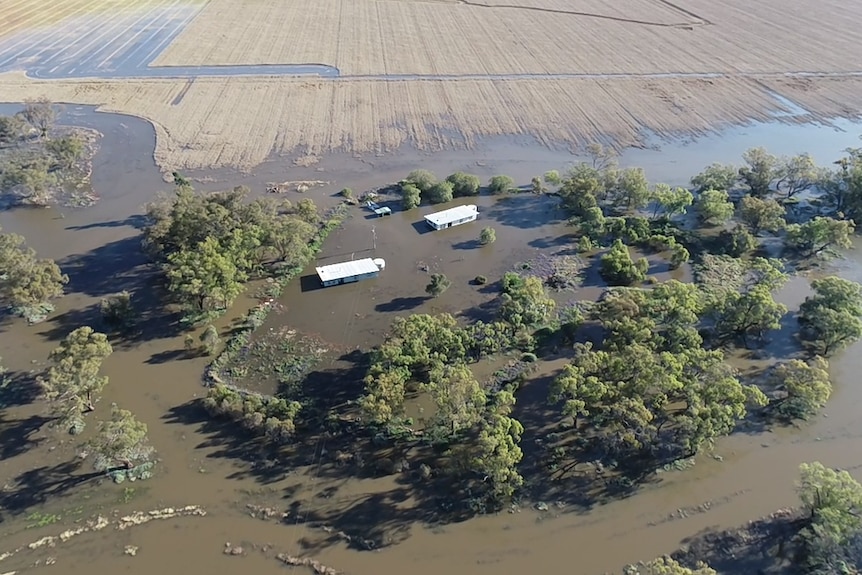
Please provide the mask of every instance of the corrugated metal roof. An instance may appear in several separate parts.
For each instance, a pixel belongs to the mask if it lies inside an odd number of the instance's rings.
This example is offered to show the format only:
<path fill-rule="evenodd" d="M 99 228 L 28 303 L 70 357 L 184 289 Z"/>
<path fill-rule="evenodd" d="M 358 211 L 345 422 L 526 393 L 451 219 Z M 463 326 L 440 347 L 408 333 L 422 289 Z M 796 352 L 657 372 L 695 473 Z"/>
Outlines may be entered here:
<path fill-rule="evenodd" d="M 379 272 L 378 267 L 370 257 L 365 259 L 349 261 L 315 268 L 322 282 L 326 282 L 356 276 Z"/>
<path fill-rule="evenodd" d="M 478 209 L 476 205 L 462 205 L 438 212 L 426 215 L 424 219 L 431 222 L 438 226 L 443 225 L 474 216 L 478 214 Z"/>

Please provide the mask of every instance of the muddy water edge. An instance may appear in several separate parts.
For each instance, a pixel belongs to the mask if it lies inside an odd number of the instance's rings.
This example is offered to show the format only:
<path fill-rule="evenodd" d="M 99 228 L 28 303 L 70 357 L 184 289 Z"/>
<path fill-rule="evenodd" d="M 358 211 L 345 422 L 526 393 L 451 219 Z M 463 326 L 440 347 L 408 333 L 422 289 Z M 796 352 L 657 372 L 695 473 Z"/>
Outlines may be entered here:
<path fill-rule="evenodd" d="M 208 509 L 207 517 L 172 520 L 127 531 L 86 535 L 49 551 L 28 552 L 0 564 L 0 571 L 28 568 L 48 554 L 57 558 L 56 568 L 71 575 L 125 571 L 130 573 L 173 572 L 180 564 L 188 573 L 274 573 L 282 568 L 270 555 L 278 551 L 310 555 L 335 568 L 356 575 L 386 572 L 497 574 L 566 568 L 577 573 L 599 573 L 674 550 L 684 538 L 706 529 L 734 526 L 795 502 L 793 483 L 799 462 L 815 460 L 859 474 L 862 394 L 853 377 L 862 367 L 858 345 L 832 361 L 836 389 L 823 417 L 802 428 L 736 434 L 716 445 L 721 460 L 703 456 L 692 469 L 660 475 L 660 481 L 634 496 L 585 511 L 550 506 L 547 512 L 529 507 L 434 528 L 415 521 L 373 516 L 375 501 L 382 507 L 395 486 L 392 478 L 338 480 L 321 477 L 316 465 L 279 470 L 277 461 L 249 463 L 230 457 L 238 448 L 188 407 L 203 391 L 199 380 L 206 360 L 181 358 L 182 337 L 172 335 L 163 316 L 153 311 L 141 342 L 117 343 L 103 370 L 111 379 L 96 415 L 102 418 L 115 401 L 147 423 L 161 459 L 158 476 L 144 483 L 119 485 L 70 481 L 88 471 L 67 466 L 75 453 L 66 438 L 39 427 L 44 407 L 24 395 L 11 398 L 0 414 L 0 519 L 0 553 L 61 530 L 88 515 L 195 503 Z M 497 243 L 486 248 L 473 245 L 482 223 L 431 234 L 421 232 L 414 225 L 422 212 L 369 220 L 359 210 L 328 240 L 321 258 L 325 263 L 373 254 L 388 261 L 380 279 L 327 290 L 308 289 L 308 281 L 295 281 L 283 295 L 284 313 L 270 317 L 268 328 L 283 324 L 316 334 L 340 351 L 377 344 L 393 316 L 422 312 L 459 312 L 486 302 L 493 296 L 468 283 L 476 274 L 497 277 L 516 263 L 554 250 L 567 231 L 552 203 L 526 194 L 499 201 L 479 197 L 480 210 L 497 230 Z M 151 271 L 139 249 L 139 214 L 158 191 L 169 188 L 152 162 L 154 130 L 141 120 L 68 107 L 62 122 L 95 128 L 104 134 L 92 181 L 101 201 L 89 209 L 17 210 L 0 214 L 2 229 L 22 234 L 41 255 L 56 259 L 73 280 L 49 321 L 29 328 L 16 320 L 1 325 L 0 352 L 11 371 L 21 373 L 40 368 L 56 341 L 80 325 L 96 322 L 98 298 L 128 288 L 138 301 L 152 301 Z M 426 155 L 405 151 L 384 157 L 328 157 L 313 167 L 296 167 L 286 160 L 273 160 L 247 175 L 226 172 L 193 175 L 207 191 L 245 184 L 258 193 L 268 181 L 323 180 L 330 183 L 305 193 L 322 206 L 333 204 L 336 190 L 348 186 L 358 192 L 392 182 L 419 166 L 443 175 L 462 169 L 484 177 L 505 172 L 521 183 L 549 169 L 563 169 L 577 158 L 518 140 L 496 140 L 475 151 Z M 736 162 L 745 148 L 760 144 L 778 153 L 812 152 L 822 164 L 837 158 L 843 148 L 856 144 L 858 129 L 780 125 L 743 129 L 683 145 L 665 144 L 662 151 L 638 150 L 623 155 L 623 164 L 644 166 L 651 181 L 682 183 L 712 161 Z M 264 521 L 248 517 L 247 503 L 287 510 L 295 503 L 324 515 L 350 516 L 357 528 L 387 521 L 390 539 L 403 541 L 377 552 L 351 551 L 343 540 L 301 523 L 302 516 Z M 452 288 L 435 301 L 423 298 L 427 273 L 440 270 L 453 280 Z M 794 279 L 780 296 L 791 309 L 805 297 L 807 282 Z M 224 330 L 254 302 L 249 292 L 219 324 Z M 849 277 L 862 276 L 858 251 L 838 267 Z M 579 292 L 559 294 L 559 301 L 592 298 L 599 288 L 586 287 Z M 542 385 L 564 362 L 551 362 L 528 385 Z M 222 555 L 226 540 L 247 550 L 244 558 Z M 347 369 L 334 358 L 324 361 L 321 370 Z M 137 557 L 124 556 L 123 547 L 140 546 Z M 261 463 L 277 471 L 261 474 Z M 410 508 L 407 499 L 395 507 Z"/>

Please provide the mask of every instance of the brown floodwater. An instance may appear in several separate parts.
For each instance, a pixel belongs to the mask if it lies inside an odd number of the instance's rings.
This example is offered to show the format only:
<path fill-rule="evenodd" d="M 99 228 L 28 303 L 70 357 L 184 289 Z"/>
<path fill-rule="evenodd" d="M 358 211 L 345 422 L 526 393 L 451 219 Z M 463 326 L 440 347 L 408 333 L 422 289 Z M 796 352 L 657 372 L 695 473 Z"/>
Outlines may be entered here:
<path fill-rule="evenodd" d="M 243 444 L 204 422 L 191 403 L 202 395 L 201 374 L 207 360 L 184 358 L 182 336 L 173 333 L 163 313 L 148 312 L 140 341 L 118 344 L 103 368 L 111 381 L 95 415 L 104 416 L 113 401 L 132 411 L 147 424 L 161 460 L 156 477 L 143 483 L 117 486 L 84 479 L 87 467 L 74 468 L 74 451 L 67 437 L 40 427 L 45 407 L 22 390 L 0 413 L 0 554 L 91 516 L 190 504 L 203 505 L 209 515 L 156 522 L 122 532 L 109 529 L 0 561 L 0 570 L 61 571 L 69 575 L 123 572 L 275 573 L 284 568 L 272 557 L 277 551 L 310 556 L 353 575 L 388 573 L 517 574 L 561 569 L 586 574 L 618 571 L 623 564 L 673 551 L 683 539 L 703 530 L 730 527 L 795 503 L 794 482 L 799 463 L 814 460 L 859 473 L 862 395 L 854 374 L 862 370 L 862 345 L 856 345 L 831 362 L 836 390 L 822 417 L 800 428 L 749 429 L 717 443 L 714 457 L 701 456 L 693 468 L 659 475 L 659 480 L 630 497 L 587 510 L 548 503 L 549 511 L 538 511 L 528 502 L 518 509 L 446 525 L 425 525 L 411 508 L 420 504 L 394 477 L 351 479 L 325 473 L 329 447 L 321 441 L 303 464 L 286 469 L 265 452 L 249 460 Z M 378 279 L 320 290 L 307 278 L 292 283 L 281 299 L 285 312 L 271 316 L 265 329 L 285 325 L 320 337 L 335 350 L 316 369 L 337 374 L 351 366 L 339 355 L 377 344 L 393 317 L 418 312 L 460 312 L 488 303 L 494 294 L 468 282 L 479 273 L 493 280 L 515 265 L 571 246 L 552 201 L 525 194 L 501 200 L 478 197 L 482 221 L 431 234 L 415 224 L 429 208 L 371 220 L 357 207 L 350 220 L 327 241 L 320 259 L 324 263 L 359 257 L 383 257 L 388 264 Z M 144 204 L 168 186 L 152 162 L 153 128 L 139 119 L 92 113 L 92 109 L 69 107 L 63 121 L 93 127 L 104 134 L 92 181 L 101 201 L 90 209 L 15 210 L 0 214 L 2 229 L 21 233 L 41 255 L 56 259 L 72 278 L 67 295 L 47 322 L 32 327 L 10 319 L 0 330 L 0 354 L 15 376 L 40 367 L 55 342 L 77 326 L 96 321 L 98 298 L 128 288 L 143 306 L 158 294 L 144 276 L 150 270 L 139 250 L 139 218 Z M 547 169 L 562 169 L 576 158 L 520 140 L 489 141 L 476 151 L 422 155 L 407 150 L 385 157 L 331 157 L 304 169 L 277 158 L 247 174 L 196 174 L 205 190 L 248 184 L 257 193 L 270 181 L 321 179 L 331 183 L 306 193 L 321 205 L 332 205 L 334 192 L 347 185 L 357 192 L 390 183 L 419 166 L 443 175 L 461 169 L 483 176 L 506 172 L 524 184 Z M 649 178 L 679 184 L 711 161 L 735 161 L 745 148 L 759 143 L 782 153 L 810 150 L 825 164 L 857 139 L 854 133 L 828 127 L 772 126 L 739 130 L 687 144 L 663 144 L 664 151 L 641 150 L 624 153 L 623 164 L 645 164 Z M 375 552 L 351 550 L 343 540 L 303 522 L 313 515 L 341 530 L 397 543 Z M 452 279 L 452 287 L 437 299 L 424 298 L 428 274 L 440 271 Z M 779 356 L 794 352 L 791 317 L 766 350 Z M 546 363 L 528 384 L 541 398 L 548 380 L 566 363 L 563 359 Z M 793 279 L 779 296 L 792 310 L 808 292 L 805 279 Z M 246 503 L 290 512 L 285 522 L 249 518 Z M 595 296 L 594 274 L 587 273 L 583 290 L 554 294 L 560 303 Z M 838 268 L 846 277 L 862 278 L 862 261 L 855 250 Z M 251 290 L 219 324 L 224 330 L 254 302 Z M 486 224 L 496 228 L 497 242 L 483 248 L 472 243 Z M 245 556 L 223 555 L 225 542 L 244 546 Z M 126 544 L 140 547 L 135 558 L 122 554 Z M 46 557 L 56 558 L 56 565 L 45 567 Z"/>

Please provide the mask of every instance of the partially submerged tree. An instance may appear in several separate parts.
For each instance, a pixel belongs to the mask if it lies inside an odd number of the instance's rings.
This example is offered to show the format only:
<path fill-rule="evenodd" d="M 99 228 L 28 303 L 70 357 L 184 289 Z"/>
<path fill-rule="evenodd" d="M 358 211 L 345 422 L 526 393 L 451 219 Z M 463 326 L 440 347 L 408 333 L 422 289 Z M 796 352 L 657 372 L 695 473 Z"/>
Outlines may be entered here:
<path fill-rule="evenodd" d="M 45 147 L 54 159 L 56 166 L 63 169 L 70 169 L 84 154 L 85 149 L 83 140 L 78 136 L 74 134 L 70 134 L 53 139 L 46 143 Z"/>
<path fill-rule="evenodd" d="M 21 151 L 23 152 L 8 155 L 0 168 L 0 186 L 3 192 L 14 195 L 18 201 L 27 204 L 42 206 L 48 206 L 52 199 L 52 188 L 57 182 L 56 175 L 50 171 L 51 164 L 47 156 L 30 151 Z"/>
<path fill-rule="evenodd" d="M 610 249 L 601 259 L 600 275 L 611 286 L 626 286 L 641 282 L 645 279 L 649 265 L 647 259 L 641 258 L 635 263 L 632 259 L 627 247 L 618 238 Z"/>
<path fill-rule="evenodd" d="M 700 562 L 693 568 L 686 567 L 667 555 L 648 562 L 627 566 L 623 571 L 623 575 L 717 575 L 716 571 L 708 566 L 706 563 Z"/>
<path fill-rule="evenodd" d="M 433 297 L 437 297 L 446 291 L 451 286 L 451 282 L 444 274 L 436 273 L 431 275 L 430 281 L 426 286 L 425 290 L 427 294 Z"/>
<path fill-rule="evenodd" d="M 707 190 L 729 191 L 737 184 L 739 177 L 737 168 L 731 165 L 725 165 L 714 163 L 707 167 L 702 172 L 691 179 L 691 185 L 694 192 L 700 194 Z"/>
<path fill-rule="evenodd" d="M 508 271 L 502 279 L 502 293 L 500 297 L 499 316 L 503 321 L 515 327 L 538 327 L 548 322 L 551 318 L 555 308 L 555 301 L 549 297 L 543 282 L 537 277 L 533 276 L 524 277 Z"/>
<path fill-rule="evenodd" d="M 0 146 L 5 146 L 17 143 L 23 136 L 23 124 L 22 120 L 14 116 L 0 116 Z"/>
<path fill-rule="evenodd" d="M 839 471 L 828 468 L 819 462 L 800 464 L 800 479 L 798 485 L 798 492 L 803 508 L 807 514 L 808 525 L 806 537 L 810 554 L 812 550 L 809 545 L 823 539 L 840 544 L 844 544 L 862 529 L 862 486 L 846 471 Z"/>
<path fill-rule="evenodd" d="M 131 301 L 131 294 L 125 290 L 120 293 L 104 297 L 100 301 L 100 310 L 104 323 L 112 328 L 122 330 L 131 328 L 137 316 Z"/>
<path fill-rule="evenodd" d="M 45 138 L 56 120 L 57 115 L 57 111 L 54 104 L 46 98 L 40 98 L 35 100 L 27 100 L 23 110 L 18 114 L 22 119 L 39 132 L 40 137 Z"/>
<path fill-rule="evenodd" d="M 789 419 L 807 419 L 819 413 L 826 404 L 832 392 L 832 386 L 828 370 L 828 362 L 821 357 L 817 356 L 809 362 L 795 359 L 780 363 L 776 366 L 771 375 L 771 382 L 785 394 L 776 401 L 776 409 L 780 415 Z"/>
<path fill-rule="evenodd" d="M 776 176 L 776 170 L 779 163 L 778 158 L 770 154 L 763 147 L 758 147 L 747 150 L 743 155 L 745 166 L 739 169 L 739 176 L 748 188 L 751 195 L 759 197 L 764 197 L 770 193 L 770 187 Z"/>
<path fill-rule="evenodd" d="M 402 208 L 405 210 L 411 210 L 419 206 L 421 202 L 421 192 L 418 187 L 412 184 L 406 184 L 401 187 L 402 195 Z"/>
<path fill-rule="evenodd" d="M 432 172 L 422 169 L 416 169 L 418 170 L 411 171 L 404 180 L 405 182 L 413 185 L 420 190 L 420 192 L 424 193 L 429 191 L 433 185 L 437 183 L 437 178 Z"/>
<path fill-rule="evenodd" d="M 775 187 L 778 192 L 784 195 L 786 199 L 791 199 L 814 186 L 820 176 L 816 163 L 810 154 L 805 153 L 779 159 L 774 174 L 777 179 Z"/>
<path fill-rule="evenodd" d="M 661 217 L 665 219 L 670 219 L 677 215 L 685 214 L 688 207 L 691 206 L 694 200 L 692 193 L 688 190 L 681 187 L 673 188 L 666 184 L 656 184 L 650 194 L 650 199 L 653 204 L 653 219 L 657 219 Z"/>
<path fill-rule="evenodd" d="M 217 240 L 211 236 L 206 239 L 199 243 L 196 250 L 177 252 L 169 256 L 165 269 L 169 282 L 168 288 L 185 308 L 195 313 L 226 309 L 242 291 L 246 275 L 240 271 L 230 257 L 224 254 Z"/>
<path fill-rule="evenodd" d="M 787 226 L 786 241 L 789 248 L 796 251 L 803 257 L 824 256 L 834 254 L 836 250 L 850 248 L 852 244 L 851 237 L 855 229 L 854 222 L 846 220 L 838 220 L 828 217 L 818 216 L 802 224 L 792 224 Z"/>
<path fill-rule="evenodd" d="M 220 342 L 219 334 L 217 328 L 211 324 L 209 324 L 200 335 L 199 339 L 203 347 L 204 353 L 210 356 L 214 354 Z"/>
<path fill-rule="evenodd" d="M 44 314 L 38 310 L 50 311 L 54 309 L 50 301 L 61 296 L 63 292 L 63 287 L 68 281 L 68 277 L 59 268 L 53 260 L 38 258 L 34 250 L 23 247 L 24 238 L 16 234 L 0 233 L 0 303 L 35 321 Z"/>
<path fill-rule="evenodd" d="M 699 218 L 704 224 L 711 225 L 721 225 L 728 221 L 733 215 L 734 211 L 734 207 L 726 191 L 709 189 L 699 194 L 695 203 L 695 209 Z"/>
<path fill-rule="evenodd" d="M 122 409 L 113 403 L 110 420 L 99 422 L 98 434 L 86 444 L 88 455 L 94 455 L 94 467 L 99 471 L 115 471 L 119 469 L 130 470 L 144 464 L 149 464 L 153 462 L 154 449 L 149 445 L 147 425 L 137 420 L 130 411 Z"/>
<path fill-rule="evenodd" d="M 100 374 L 102 363 L 112 352 L 112 347 L 104 334 L 96 332 L 90 327 L 85 326 L 72 331 L 49 356 L 50 366 L 46 374 L 40 380 L 46 399 L 51 403 L 53 413 L 58 419 L 58 424 L 69 428 L 70 432 L 77 433 L 83 429 L 83 414 L 94 410 L 98 396 L 108 382 L 108 378 Z"/>
<path fill-rule="evenodd" d="M 449 202 L 453 199 L 453 184 L 448 181 L 443 181 L 433 184 L 425 193 L 425 197 L 433 204 L 437 204 Z"/>
<path fill-rule="evenodd" d="M 479 241 L 481 245 L 487 245 L 496 242 L 496 235 L 495 231 L 493 227 L 487 227 L 482 229 Z"/>
<path fill-rule="evenodd" d="M 497 175 L 490 178 L 489 185 L 489 190 L 494 194 L 504 194 L 514 189 L 515 185 L 514 181 L 511 177 L 504 175 Z"/>
<path fill-rule="evenodd" d="M 798 319 L 801 328 L 800 337 L 806 345 L 819 355 L 828 356 L 862 337 L 862 285 L 839 277 L 826 277 L 812 281 L 811 286 L 814 294 L 806 298 L 800 306 Z"/>
<path fill-rule="evenodd" d="M 452 189 L 454 197 L 473 196 L 478 195 L 481 184 L 481 179 L 475 175 L 462 172 L 457 172 L 448 176 L 445 180 L 452 184 Z"/>
<path fill-rule="evenodd" d="M 753 196 L 744 196 L 741 200 L 739 206 L 739 219 L 748 226 L 752 233 L 756 235 L 762 231 L 772 232 L 776 232 L 784 228 L 786 224 L 785 219 L 785 207 L 773 199 L 763 199 Z"/>
<path fill-rule="evenodd" d="M 479 428 L 478 440 L 472 450 L 473 454 L 470 460 L 470 469 L 478 474 L 491 500 L 498 503 L 508 500 L 523 483 L 523 479 L 518 470 L 518 465 L 524 455 L 519 445 L 524 429 L 521 423 L 510 415 L 516 400 L 510 392 L 502 391 L 495 395 L 493 402 Z"/>

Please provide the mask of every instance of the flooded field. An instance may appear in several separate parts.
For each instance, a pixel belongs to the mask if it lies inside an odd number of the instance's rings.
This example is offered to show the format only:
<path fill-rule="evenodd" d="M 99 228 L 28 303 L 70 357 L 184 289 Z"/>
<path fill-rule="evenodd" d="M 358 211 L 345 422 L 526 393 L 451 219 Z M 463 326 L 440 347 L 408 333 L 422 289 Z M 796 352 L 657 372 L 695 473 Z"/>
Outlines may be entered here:
<path fill-rule="evenodd" d="M 180 564 L 187 573 L 278 573 L 283 569 L 274 554 L 306 555 L 347 574 L 374 575 L 383 572 L 493 574 L 559 570 L 596 575 L 676 549 L 682 540 L 703 530 L 734 526 L 796 502 L 793 484 L 799 462 L 817 460 L 859 475 L 862 395 L 854 376 L 862 367 L 858 344 L 832 360 L 835 391 L 823 417 L 804 427 L 739 433 L 718 443 L 715 452 L 722 460 L 702 456 L 690 470 L 660 474 L 658 481 L 629 498 L 586 509 L 549 500 L 538 511 L 531 500 L 508 512 L 442 525 L 425 522 L 421 502 L 395 478 L 346 478 L 322 472 L 333 445 L 313 444 L 301 465 L 286 466 L 271 452 L 250 453 L 228 430 L 205 420 L 193 401 L 204 393 L 200 378 L 207 360 L 183 355 L 183 338 L 154 304 L 158 292 L 139 244 L 142 206 L 168 187 L 152 162 L 154 135 L 151 126 L 134 118 L 93 113 L 91 109 L 68 107 L 62 121 L 99 130 L 103 135 L 92 182 L 101 200 L 89 210 L 16 210 L 0 214 L 2 229 L 22 234 L 42 256 L 55 259 L 72 280 L 49 321 L 30 327 L 7 318 L 0 333 L 0 355 L 16 377 L 41 367 L 56 342 L 74 328 L 98 320 L 98 298 L 127 288 L 142 306 L 151 305 L 140 339 L 116 345 L 103 370 L 111 379 L 98 410 L 115 401 L 131 409 L 144 421 L 161 460 L 156 477 L 139 484 L 99 484 L 77 465 L 66 437 L 47 430 L 44 407 L 25 387 L 0 396 L 0 554 L 46 535 L 54 535 L 97 513 L 111 518 L 136 510 L 201 504 L 207 516 L 170 519 L 122 531 L 110 528 L 46 548 L 25 551 L 0 563 L 0 571 L 84 573 L 175 571 Z M 572 246 L 564 220 L 551 199 L 522 194 L 499 199 L 479 196 L 480 221 L 440 232 L 427 232 L 420 219 L 431 207 L 379 219 L 357 206 L 348 221 L 328 239 L 317 265 L 372 256 L 387 260 L 379 279 L 319 290 L 310 265 L 279 299 L 284 311 L 271 315 L 263 329 L 287 327 L 318 337 L 330 351 L 316 367 L 320 382 L 357 375 L 348 354 L 378 344 L 393 317 L 419 312 L 468 312 L 486 304 L 494 295 L 469 281 L 481 273 L 492 281 L 519 263 Z M 373 158 L 324 157 L 318 165 L 304 169 L 273 159 L 246 176 L 227 172 L 194 173 L 197 189 L 223 189 L 242 184 L 261 194 L 267 182 L 317 179 L 331 182 L 305 193 L 321 206 L 336 204 L 335 193 L 346 185 L 359 192 L 393 182 L 419 166 L 443 176 L 461 169 L 487 177 L 506 172 L 522 185 L 549 169 L 563 169 L 577 158 L 504 139 L 484 143 L 473 153 L 419 154 L 409 151 Z M 681 184 L 712 161 L 735 162 L 746 148 L 762 144 L 775 153 L 810 152 L 824 165 L 858 142 L 858 125 L 832 126 L 758 126 L 682 144 L 661 142 L 661 150 L 633 150 L 622 156 L 622 165 L 644 165 L 650 180 Z M 528 383 L 538 396 L 565 361 L 546 362 Z M 423 287 L 434 272 L 446 273 L 453 286 L 437 299 L 427 298 Z M 779 295 L 792 311 L 807 294 L 807 282 L 795 278 Z M 582 290 L 553 294 L 561 302 L 595 297 L 600 289 L 587 272 Z M 218 324 L 224 331 L 256 301 L 251 289 Z M 338 531 L 354 538 L 377 538 L 393 544 L 378 551 L 357 551 Z M 842 274 L 857 280 L 862 274 L 862 259 L 853 251 L 839 266 Z M 485 225 L 496 227 L 497 242 L 481 247 L 474 242 Z M 792 345 L 789 328 L 772 338 L 776 353 Z M 223 553 L 227 544 L 244 548 L 241 557 Z M 139 548 L 135 557 L 123 553 L 128 544 Z M 527 433 L 523 445 L 537 439 Z"/>

